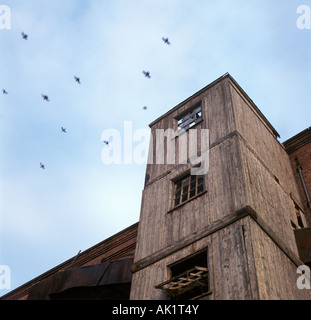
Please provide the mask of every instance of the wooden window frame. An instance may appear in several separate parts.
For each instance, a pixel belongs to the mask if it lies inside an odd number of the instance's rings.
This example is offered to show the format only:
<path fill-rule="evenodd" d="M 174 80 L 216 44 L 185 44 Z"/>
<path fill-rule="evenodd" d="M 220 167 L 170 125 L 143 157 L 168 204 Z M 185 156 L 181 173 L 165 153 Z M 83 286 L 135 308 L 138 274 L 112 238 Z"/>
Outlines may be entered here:
<path fill-rule="evenodd" d="M 211 294 L 210 282 L 209 261 L 209 257 L 208 248 L 206 248 L 168 266 L 171 271 L 171 278 L 155 286 L 156 289 L 160 289 L 166 291 L 170 299 L 185 299 L 185 294 L 187 295 L 186 299 L 196 299 L 202 296 L 206 295 Z M 202 265 L 198 265 L 198 257 L 201 261 L 202 258 L 207 260 Z M 178 266 L 178 274 L 174 274 L 173 270 Z"/>
<path fill-rule="evenodd" d="M 172 188 L 171 209 L 167 212 L 169 213 L 178 208 L 193 200 L 198 197 L 207 192 L 206 181 L 206 175 L 190 175 L 190 169 L 184 173 L 178 176 L 171 180 L 172 184 Z"/>
<path fill-rule="evenodd" d="M 179 134 L 192 128 L 203 121 L 203 113 L 202 102 L 198 102 L 200 103 L 195 104 L 179 115 L 174 118 L 177 120 L 177 134 Z"/>

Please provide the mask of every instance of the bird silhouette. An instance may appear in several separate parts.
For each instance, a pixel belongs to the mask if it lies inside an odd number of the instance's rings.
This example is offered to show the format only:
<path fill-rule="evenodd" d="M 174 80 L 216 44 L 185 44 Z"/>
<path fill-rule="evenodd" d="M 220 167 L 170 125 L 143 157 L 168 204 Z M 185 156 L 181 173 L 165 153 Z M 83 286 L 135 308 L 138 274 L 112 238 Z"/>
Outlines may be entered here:
<path fill-rule="evenodd" d="M 149 107 L 145 106 L 143 108 L 144 110 L 148 110 L 146 109 Z"/>
<path fill-rule="evenodd" d="M 28 39 L 28 35 L 23 32 L 21 34 L 23 39 L 27 40 Z"/>
<path fill-rule="evenodd" d="M 80 78 L 75 76 L 74 77 L 77 83 L 78 82 L 80 85 Z"/>
<path fill-rule="evenodd" d="M 3 94 L 8 94 L 8 92 L 4 89 L 2 89 Z"/>
<path fill-rule="evenodd" d="M 143 74 L 146 76 L 144 77 L 151 78 L 150 73 L 149 71 L 143 71 Z"/>
<path fill-rule="evenodd" d="M 61 127 L 62 132 L 66 133 L 66 131 L 67 133 L 66 128 Z"/>
<path fill-rule="evenodd" d="M 45 165 L 40 162 L 40 167 L 43 169 L 45 169 Z"/>
<path fill-rule="evenodd" d="M 164 42 L 165 43 L 169 45 L 170 45 L 169 39 L 167 38 L 162 37 L 162 39 Z"/>
<path fill-rule="evenodd" d="M 47 95 L 43 95 L 42 93 L 42 96 L 45 101 L 49 101 L 49 99 Z"/>
<path fill-rule="evenodd" d="M 107 146 L 109 143 L 109 141 L 103 141 Z"/>

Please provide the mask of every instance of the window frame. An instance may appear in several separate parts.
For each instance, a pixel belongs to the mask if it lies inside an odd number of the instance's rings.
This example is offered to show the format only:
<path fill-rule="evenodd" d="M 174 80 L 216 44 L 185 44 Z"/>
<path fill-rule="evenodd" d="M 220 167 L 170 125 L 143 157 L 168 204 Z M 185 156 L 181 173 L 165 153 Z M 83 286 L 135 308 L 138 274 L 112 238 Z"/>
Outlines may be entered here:
<path fill-rule="evenodd" d="M 302 229 L 305 228 L 306 223 L 305 218 L 303 214 L 303 212 L 300 208 L 298 204 L 294 201 L 295 211 L 296 215 L 297 227 L 298 229 Z"/>
<path fill-rule="evenodd" d="M 169 279 L 155 286 L 155 288 L 163 290 L 167 292 L 169 299 L 173 300 L 186 299 L 197 299 L 212 293 L 210 279 L 211 275 L 210 271 L 209 250 L 209 246 L 190 255 L 167 266 L 170 270 L 169 275 L 170 273 Z M 177 288 L 179 283 L 183 286 L 181 290 Z M 199 261 L 198 260 L 205 260 L 201 266 Z M 189 278 L 188 282 L 185 278 Z"/>
<path fill-rule="evenodd" d="M 193 105 L 175 117 L 174 118 L 176 121 L 176 130 L 177 136 L 191 129 L 203 121 L 203 110 L 202 101 L 199 102 Z M 194 118 L 194 121 L 190 121 L 191 118 Z M 201 109 L 198 112 L 197 109 Z M 200 116 L 197 115 L 200 113 Z"/>
<path fill-rule="evenodd" d="M 170 213 L 176 209 L 186 204 L 207 192 L 206 175 L 191 175 L 191 169 L 188 169 L 187 171 L 171 179 L 171 204 L 168 213 Z M 179 197 L 176 197 L 179 184 L 179 190 L 180 192 Z M 176 203 L 176 198 L 180 199 L 178 203 Z M 192 191 L 195 190 L 193 195 L 191 196 Z M 186 195 L 185 197 L 185 190 L 187 186 Z M 185 181 L 188 180 L 188 182 Z"/>

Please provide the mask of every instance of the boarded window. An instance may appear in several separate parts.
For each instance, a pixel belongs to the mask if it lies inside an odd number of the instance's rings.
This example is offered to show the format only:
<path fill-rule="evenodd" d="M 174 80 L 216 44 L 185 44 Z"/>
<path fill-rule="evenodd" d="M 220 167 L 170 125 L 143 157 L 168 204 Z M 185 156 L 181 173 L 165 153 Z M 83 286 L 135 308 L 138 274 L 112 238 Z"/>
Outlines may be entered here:
<path fill-rule="evenodd" d="M 194 299 L 203 295 L 210 291 L 209 284 L 208 259 L 208 253 L 207 249 L 200 253 L 192 256 L 174 264 L 170 266 L 171 275 L 170 279 L 156 286 L 156 288 L 164 290 L 167 292 L 169 298 L 174 300 L 189 299 Z"/>

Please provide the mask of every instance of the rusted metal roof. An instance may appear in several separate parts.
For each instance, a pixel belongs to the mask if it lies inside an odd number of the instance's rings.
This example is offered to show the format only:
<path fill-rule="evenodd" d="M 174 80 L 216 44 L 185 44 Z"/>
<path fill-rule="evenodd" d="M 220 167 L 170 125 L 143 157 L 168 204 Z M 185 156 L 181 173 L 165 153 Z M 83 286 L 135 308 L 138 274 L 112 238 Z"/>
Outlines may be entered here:
<path fill-rule="evenodd" d="M 108 286 L 112 287 L 112 285 L 117 288 L 118 284 L 122 288 L 124 284 L 129 284 L 129 288 L 132 279 L 131 268 L 133 261 L 133 257 L 117 261 L 103 263 L 96 265 L 70 269 L 59 271 L 48 278 L 33 285 L 29 292 L 28 300 L 48 300 L 56 297 L 68 290 L 86 288 L 96 288 Z M 107 299 L 113 298 L 114 294 L 113 290 L 106 290 Z M 128 293 L 124 291 L 125 299 Z M 101 299 L 106 298 L 101 295 Z"/>
<path fill-rule="evenodd" d="M 61 272 L 66 269 L 70 269 L 84 267 L 91 265 L 97 265 L 102 263 L 106 263 L 127 258 L 126 255 L 134 255 L 135 250 L 138 222 L 134 224 L 108 238 L 73 257 L 40 275 L 1 297 L 1 300 L 24 300 L 28 298 L 29 290 L 36 285 L 48 279 L 55 274 Z"/>

